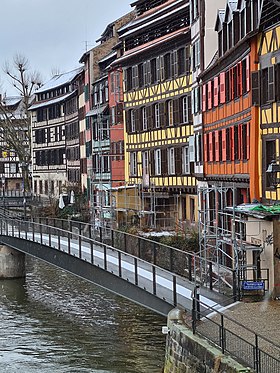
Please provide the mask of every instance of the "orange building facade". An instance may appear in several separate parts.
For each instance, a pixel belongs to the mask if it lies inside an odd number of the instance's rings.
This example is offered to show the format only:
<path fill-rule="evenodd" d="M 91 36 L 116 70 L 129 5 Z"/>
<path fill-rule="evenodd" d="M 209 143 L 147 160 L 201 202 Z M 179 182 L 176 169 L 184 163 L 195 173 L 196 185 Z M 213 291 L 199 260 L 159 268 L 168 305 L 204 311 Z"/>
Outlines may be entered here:
<path fill-rule="evenodd" d="M 251 73 L 257 69 L 257 39 L 256 35 L 257 15 L 253 11 L 251 3 L 236 1 L 234 10 L 228 2 L 226 9 L 218 12 L 216 27 L 218 35 L 218 52 L 209 67 L 201 74 L 202 84 L 203 139 L 204 151 L 204 178 L 210 186 L 215 185 L 227 187 L 234 187 L 236 191 L 235 204 L 246 203 L 260 198 L 258 161 L 259 143 L 258 109 L 252 105 Z M 227 203 L 232 204 L 232 197 L 229 192 Z"/>

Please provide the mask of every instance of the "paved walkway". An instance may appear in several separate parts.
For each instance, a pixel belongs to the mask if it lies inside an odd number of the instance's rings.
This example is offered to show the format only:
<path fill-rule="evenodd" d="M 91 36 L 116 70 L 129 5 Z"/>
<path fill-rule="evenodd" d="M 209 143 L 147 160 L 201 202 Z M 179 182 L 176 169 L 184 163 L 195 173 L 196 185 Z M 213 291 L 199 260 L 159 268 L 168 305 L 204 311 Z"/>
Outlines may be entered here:
<path fill-rule="evenodd" d="M 234 320 L 235 320 L 253 331 L 260 336 L 267 338 L 275 344 L 280 346 L 280 300 L 270 301 L 271 300 L 266 300 L 255 302 L 249 299 L 243 301 L 236 304 L 225 311 L 224 314 Z M 280 347 L 276 349 L 267 343 L 261 341 L 261 347 L 263 347 L 266 352 L 279 359 L 280 359 Z M 246 332 L 245 328 L 239 328 L 238 334 L 248 341 L 252 338 L 251 334 Z M 237 332 L 236 325 L 235 328 L 235 333 Z M 229 323 L 226 327 L 230 327 Z"/>

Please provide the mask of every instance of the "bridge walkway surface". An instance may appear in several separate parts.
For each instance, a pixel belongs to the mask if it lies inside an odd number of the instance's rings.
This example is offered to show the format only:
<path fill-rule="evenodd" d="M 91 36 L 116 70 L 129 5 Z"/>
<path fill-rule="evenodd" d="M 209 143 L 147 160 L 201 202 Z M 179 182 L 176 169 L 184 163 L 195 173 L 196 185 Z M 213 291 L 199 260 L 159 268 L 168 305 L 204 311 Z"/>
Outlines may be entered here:
<path fill-rule="evenodd" d="M 60 228 L 48 226 L 32 222 L 26 222 L 14 219 L 1 220 L 1 242 L 18 250 L 42 259 L 80 276 L 108 289 L 166 316 L 174 306 L 190 310 L 192 309 L 192 297 L 195 284 L 187 279 L 106 244 L 94 240 L 73 231 L 65 231 Z M 200 298 L 206 305 L 219 309 L 231 302 L 226 296 L 202 287 Z M 89 279 L 87 267 L 84 273 L 82 268 L 85 263 L 95 269 Z M 133 295 L 133 289 L 141 289 L 141 296 Z M 75 270 L 70 269 L 74 266 L 69 262 L 70 258 L 75 259 Z M 160 300 L 156 307 L 153 303 L 152 298 Z M 128 284 L 135 287 L 125 293 Z M 58 252 L 65 255 L 58 258 Z M 121 279 L 118 287 L 116 282 Z M 104 272 L 108 274 L 105 280 Z M 146 299 L 148 294 L 153 296 Z M 100 270 L 104 271 L 102 277 Z M 52 253 L 47 254 L 51 249 Z M 34 248 L 35 243 L 38 247 Z M 22 245 L 23 241 L 27 243 Z"/>

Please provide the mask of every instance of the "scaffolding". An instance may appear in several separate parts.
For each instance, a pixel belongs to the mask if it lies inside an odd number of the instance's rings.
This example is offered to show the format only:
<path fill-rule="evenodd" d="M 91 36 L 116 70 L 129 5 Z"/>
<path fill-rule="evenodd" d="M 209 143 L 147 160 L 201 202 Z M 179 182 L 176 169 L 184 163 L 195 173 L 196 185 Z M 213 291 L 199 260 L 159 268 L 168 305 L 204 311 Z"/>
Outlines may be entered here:
<path fill-rule="evenodd" d="M 217 277 L 217 281 L 231 287 L 236 285 L 240 290 L 240 282 L 247 279 L 250 270 L 259 271 L 258 264 L 249 264 L 247 261 L 247 255 L 248 251 L 252 251 L 257 254 L 255 256 L 259 258 L 263 248 L 246 241 L 246 224 L 249 220 L 243 218 L 236 208 L 237 205 L 236 190 L 235 186 L 210 186 L 208 187 L 202 187 L 198 188 L 199 202 L 199 254 L 204 263 L 211 261 L 215 263 L 213 270 Z M 228 283 L 225 267 L 235 271 L 236 276 L 236 284 Z M 205 268 L 203 273 L 207 274 L 207 268 Z"/>

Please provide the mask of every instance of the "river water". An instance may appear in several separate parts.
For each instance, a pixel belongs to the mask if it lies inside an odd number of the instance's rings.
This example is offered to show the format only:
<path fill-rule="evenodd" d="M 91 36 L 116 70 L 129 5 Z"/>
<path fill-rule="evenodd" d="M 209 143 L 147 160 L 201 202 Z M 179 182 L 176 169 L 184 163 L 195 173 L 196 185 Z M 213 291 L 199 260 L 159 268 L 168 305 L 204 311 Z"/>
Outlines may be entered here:
<path fill-rule="evenodd" d="M 37 372 L 50 373 L 86 372 L 97 373 L 160 373 L 163 367 L 165 347 L 165 337 L 161 332 L 161 327 L 166 324 L 166 319 L 160 316 L 61 270 L 34 259 L 28 258 L 27 263 L 27 275 L 25 280 L 0 280 L 0 373 L 30 373 Z"/>

